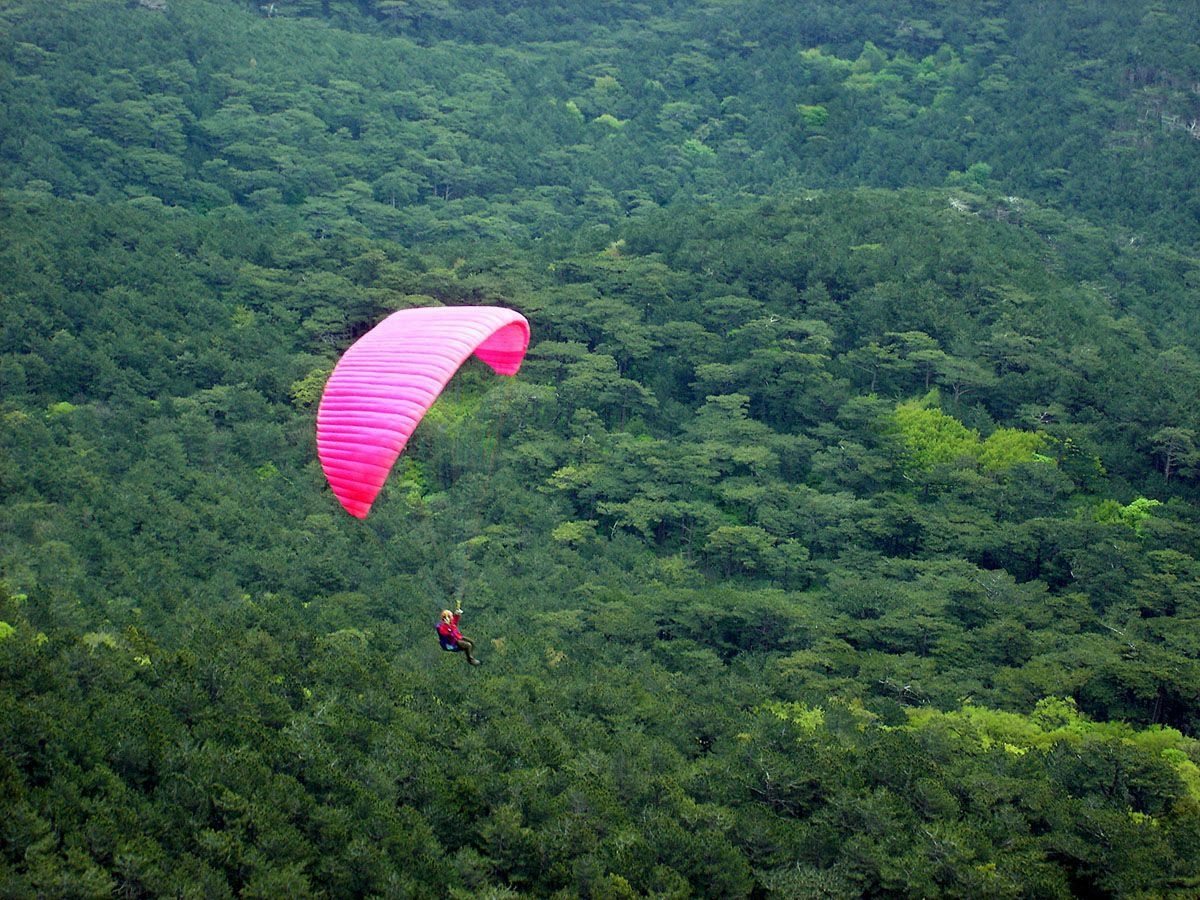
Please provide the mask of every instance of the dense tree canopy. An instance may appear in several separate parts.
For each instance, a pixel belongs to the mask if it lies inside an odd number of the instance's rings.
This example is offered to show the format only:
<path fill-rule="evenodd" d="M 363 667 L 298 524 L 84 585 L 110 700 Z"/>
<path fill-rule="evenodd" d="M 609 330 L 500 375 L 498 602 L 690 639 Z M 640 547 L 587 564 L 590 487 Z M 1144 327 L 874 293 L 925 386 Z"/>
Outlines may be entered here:
<path fill-rule="evenodd" d="M 303 897 L 1194 896 L 1200 883 L 1200 406 L 1200 344 L 1192 86 L 1200 76 L 1193 15 L 1149 3 L 608 3 L 68 0 L 0 9 L 0 795 L 0 892 L 6 895 Z M 340 352 L 392 309 L 438 304 L 507 305 L 531 320 L 534 342 L 512 382 L 469 362 L 419 426 L 365 523 L 344 515 L 314 458 L 315 403 Z M 459 599 L 485 662 L 478 670 L 437 649 L 433 617 Z"/>

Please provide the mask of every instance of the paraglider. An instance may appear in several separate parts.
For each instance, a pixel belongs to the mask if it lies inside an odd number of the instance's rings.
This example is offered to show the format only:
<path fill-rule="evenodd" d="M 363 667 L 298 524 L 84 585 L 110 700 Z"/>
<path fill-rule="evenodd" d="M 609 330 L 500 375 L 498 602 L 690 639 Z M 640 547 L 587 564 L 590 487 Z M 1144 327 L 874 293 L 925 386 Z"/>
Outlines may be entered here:
<path fill-rule="evenodd" d="M 395 462 L 416 427 L 456 371 L 473 354 L 501 375 L 515 375 L 524 359 L 530 336 L 528 321 L 515 311 L 498 307 L 425 307 L 396 311 L 356 341 L 340 358 L 324 389 L 317 414 L 317 447 L 322 469 L 336 497 L 351 516 L 365 518 Z"/>
<path fill-rule="evenodd" d="M 443 610 L 440 615 L 438 623 L 435 627 L 442 650 L 450 652 L 465 652 L 467 661 L 469 665 L 477 666 L 483 664 L 474 654 L 475 641 L 465 637 L 458 628 L 463 614 L 463 610 L 460 602 L 452 613 L 450 610 Z"/>

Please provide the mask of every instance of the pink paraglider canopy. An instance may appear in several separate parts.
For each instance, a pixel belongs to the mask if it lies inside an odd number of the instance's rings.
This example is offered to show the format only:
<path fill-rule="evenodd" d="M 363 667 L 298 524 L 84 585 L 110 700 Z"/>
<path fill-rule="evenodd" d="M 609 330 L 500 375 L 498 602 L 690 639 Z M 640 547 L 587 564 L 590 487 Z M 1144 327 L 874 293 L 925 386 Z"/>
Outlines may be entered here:
<path fill-rule="evenodd" d="M 524 359 L 530 336 L 528 321 L 517 312 L 499 307 L 432 307 L 401 310 L 390 315 L 352 345 L 337 363 L 324 389 L 317 416 L 317 449 L 322 468 L 335 495 L 351 515 L 365 519 L 390 470 L 415 428 L 450 379 L 472 353 L 501 375 L 515 375 Z"/>

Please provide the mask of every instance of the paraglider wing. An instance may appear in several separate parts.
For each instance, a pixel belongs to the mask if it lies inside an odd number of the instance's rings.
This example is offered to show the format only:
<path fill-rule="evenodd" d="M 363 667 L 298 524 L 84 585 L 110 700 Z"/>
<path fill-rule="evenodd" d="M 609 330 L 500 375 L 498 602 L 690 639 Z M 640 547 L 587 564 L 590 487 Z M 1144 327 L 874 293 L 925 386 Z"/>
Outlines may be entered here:
<path fill-rule="evenodd" d="M 335 495 L 350 514 L 364 519 L 414 429 L 456 371 L 473 353 L 500 375 L 515 375 L 522 363 L 529 340 L 529 323 L 517 312 L 497 307 L 429 307 L 401 310 L 390 315 L 352 345 L 337 363 L 324 389 L 317 416 L 317 449 L 322 468 Z"/>

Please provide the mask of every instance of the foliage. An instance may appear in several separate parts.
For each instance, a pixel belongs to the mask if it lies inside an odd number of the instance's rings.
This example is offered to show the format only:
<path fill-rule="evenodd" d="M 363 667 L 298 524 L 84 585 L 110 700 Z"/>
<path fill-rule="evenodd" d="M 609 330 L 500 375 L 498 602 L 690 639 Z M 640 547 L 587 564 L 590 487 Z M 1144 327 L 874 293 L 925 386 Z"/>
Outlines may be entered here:
<path fill-rule="evenodd" d="M 1143 731 L 1134 730 L 1124 723 L 1101 723 L 1092 721 L 1079 712 L 1074 700 L 1048 697 L 1038 701 L 1029 715 L 969 706 L 945 713 L 933 709 L 908 710 L 909 728 L 917 730 L 934 729 L 952 732 L 965 746 L 974 741 L 979 742 L 970 752 L 986 751 L 995 746 L 1017 756 L 1032 750 L 1043 752 L 1058 752 L 1064 744 L 1076 748 L 1077 752 L 1098 752 L 1115 743 L 1126 745 L 1152 756 L 1156 755 L 1171 766 L 1192 803 L 1200 803 L 1200 769 L 1195 761 L 1200 752 L 1194 739 L 1186 738 L 1176 730 L 1157 726 Z"/>
<path fill-rule="evenodd" d="M 1094 515 L 1096 522 L 1111 524 L 1122 524 L 1128 526 L 1139 536 L 1144 536 L 1146 527 L 1146 520 L 1154 515 L 1153 509 L 1162 505 L 1160 501 L 1139 496 L 1128 504 L 1123 506 L 1118 502 L 1110 499 L 1102 501 L 1096 508 Z"/>
<path fill-rule="evenodd" d="M 1200 588 L 1196 381 L 1200 366 L 1192 141 L 1172 117 L 1194 118 L 1196 59 L 1185 14 L 1154 4 L 680 3 L 276 2 L 67 3 L 9 2 L 0 12 L 0 782 L 0 894 L 15 896 L 1194 896 L 1200 879 Z M 535 338 L 520 376 L 502 384 L 468 364 L 416 432 L 367 521 L 347 518 L 327 491 L 312 447 L 316 402 L 339 353 L 394 308 L 487 302 L 521 309 Z M 432 617 L 458 599 L 485 663 L 473 670 L 433 641 Z"/>

